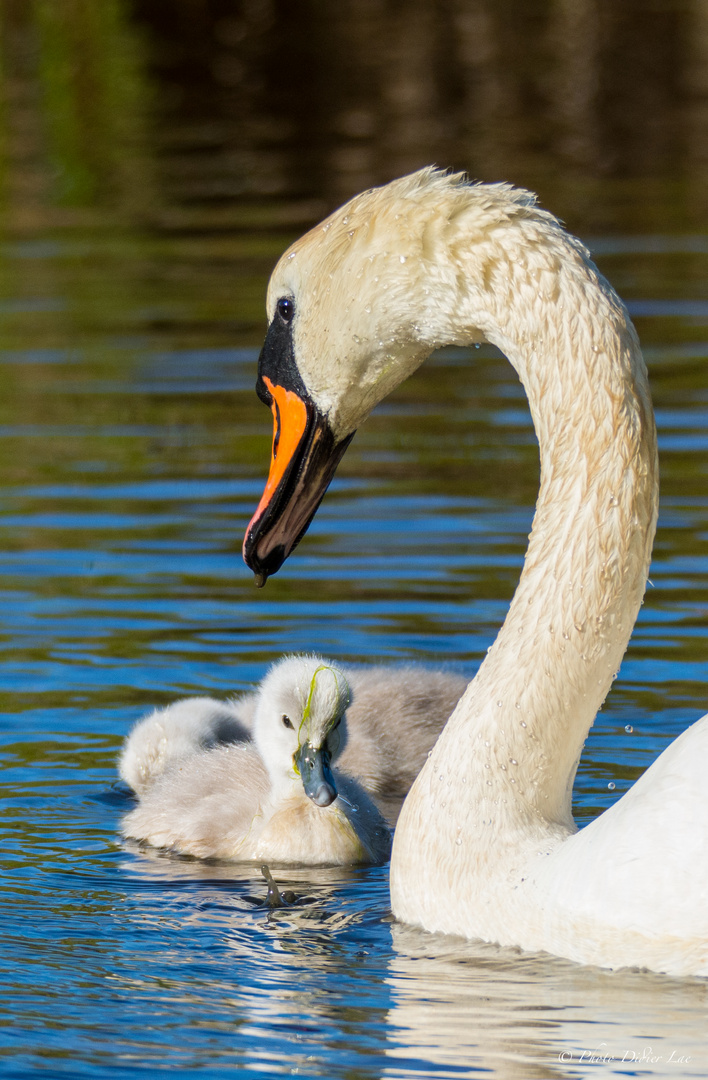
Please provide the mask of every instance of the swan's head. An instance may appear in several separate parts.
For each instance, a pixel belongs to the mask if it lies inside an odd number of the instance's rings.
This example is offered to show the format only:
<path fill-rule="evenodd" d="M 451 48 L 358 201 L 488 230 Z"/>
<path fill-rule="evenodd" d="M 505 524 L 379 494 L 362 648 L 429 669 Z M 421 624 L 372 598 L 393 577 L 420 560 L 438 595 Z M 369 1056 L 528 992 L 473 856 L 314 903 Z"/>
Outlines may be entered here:
<path fill-rule="evenodd" d="M 343 719 L 350 700 L 350 688 L 345 676 L 335 665 L 319 657 L 309 656 L 289 656 L 273 665 L 259 687 L 258 701 L 254 718 L 253 737 L 275 787 L 287 786 L 299 775 L 307 796 L 320 806 L 329 806 L 337 797 L 336 785 L 329 764 L 336 758 L 344 744 Z"/>
<path fill-rule="evenodd" d="M 461 272 L 459 253 L 531 197 L 502 185 L 472 186 L 460 175 L 451 176 L 434 169 L 427 169 L 356 197 L 285 251 L 272 275 L 267 296 L 268 331 L 259 361 L 257 393 L 273 410 L 274 432 L 270 472 L 264 494 L 246 533 L 243 556 L 261 584 L 280 567 L 305 532 L 355 430 L 372 408 L 402 381 L 440 344 L 484 340 L 483 304 L 475 295 L 474 278 Z"/>

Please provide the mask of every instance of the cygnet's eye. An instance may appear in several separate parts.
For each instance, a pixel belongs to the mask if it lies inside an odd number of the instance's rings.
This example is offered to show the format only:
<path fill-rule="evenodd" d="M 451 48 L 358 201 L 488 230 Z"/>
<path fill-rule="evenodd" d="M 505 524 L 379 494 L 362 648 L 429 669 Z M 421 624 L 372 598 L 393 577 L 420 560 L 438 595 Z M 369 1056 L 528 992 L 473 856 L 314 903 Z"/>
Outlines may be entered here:
<path fill-rule="evenodd" d="M 295 311 L 295 306 L 292 299 L 286 297 L 282 297 L 277 301 L 276 308 L 277 312 L 281 319 L 286 323 L 290 323 L 294 317 Z"/>
<path fill-rule="evenodd" d="M 294 730 L 293 724 L 287 714 L 283 714 L 281 718 L 284 727 L 289 729 Z"/>

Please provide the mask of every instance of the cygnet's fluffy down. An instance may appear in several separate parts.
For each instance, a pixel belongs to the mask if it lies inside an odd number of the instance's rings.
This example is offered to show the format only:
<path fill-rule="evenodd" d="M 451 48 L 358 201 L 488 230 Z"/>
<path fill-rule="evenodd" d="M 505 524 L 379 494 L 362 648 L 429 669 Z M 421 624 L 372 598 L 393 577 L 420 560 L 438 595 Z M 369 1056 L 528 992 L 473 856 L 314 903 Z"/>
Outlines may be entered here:
<path fill-rule="evenodd" d="M 120 775 L 137 795 L 142 796 L 165 770 L 178 759 L 222 745 L 245 742 L 250 739 L 258 695 L 251 693 L 240 699 L 221 701 L 206 697 L 195 697 L 178 701 L 162 709 L 156 709 L 137 723 L 125 741 L 119 765 Z"/>
<path fill-rule="evenodd" d="M 404 665 L 343 668 L 352 691 L 352 702 L 347 712 L 347 740 L 338 761 L 339 770 L 356 777 L 391 824 L 395 824 L 402 802 L 426 760 L 439 734 L 467 687 L 467 678 L 449 671 L 429 669 L 419 665 Z"/>
<path fill-rule="evenodd" d="M 337 761 L 337 774 L 356 778 L 390 823 L 394 826 L 401 804 L 444 725 L 468 684 L 464 676 L 411 664 L 391 666 L 340 667 L 351 689 L 351 701 L 346 712 L 346 723 L 340 729 L 340 751 Z M 222 745 L 246 742 L 251 736 L 256 709 L 262 688 L 226 701 L 203 697 L 185 699 L 156 710 L 137 723 L 125 744 L 120 763 L 120 775 L 137 794 L 142 796 L 170 764 L 179 758 Z M 286 682 L 288 667 L 274 665 L 271 686 Z M 219 758 L 210 755 L 203 768 L 217 770 Z M 313 664 L 328 663 L 320 658 L 312 657 Z"/>
<path fill-rule="evenodd" d="M 289 864 L 330 865 L 385 862 L 390 855 L 390 829 L 362 787 L 353 779 L 330 771 L 329 762 L 337 757 L 343 740 L 340 734 L 351 690 L 341 670 L 317 657 L 289 657 L 274 665 L 259 687 L 253 712 L 253 741 L 228 741 L 229 730 L 235 735 L 251 704 L 247 702 L 240 714 L 238 703 L 220 703 L 201 698 L 181 702 L 140 722 L 127 740 L 120 766 L 121 775 L 141 797 L 137 807 L 124 818 L 123 835 L 185 854 L 242 861 L 264 861 Z"/>

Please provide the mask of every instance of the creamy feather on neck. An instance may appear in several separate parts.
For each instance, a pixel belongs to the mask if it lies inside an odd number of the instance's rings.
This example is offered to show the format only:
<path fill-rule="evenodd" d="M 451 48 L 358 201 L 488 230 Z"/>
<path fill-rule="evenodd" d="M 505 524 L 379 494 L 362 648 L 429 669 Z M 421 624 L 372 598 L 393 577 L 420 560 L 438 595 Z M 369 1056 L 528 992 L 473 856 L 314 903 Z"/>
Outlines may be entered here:
<path fill-rule="evenodd" d="M 404 847 L 408 821 L 415 819 L 419 786 L 434 803 L 440 820 L 428 833 L 438 845 L 446 829 L 461 834 L 468 826 L 458 807 L 445 813 L 445 788 L 467 789 L 469 814 L 508 830 L 514 819 L 537 819 L 541 828 L 573 829 L 570 793 L 585 737 L 618 669 L 643 596 L 656 520 L 656 440 L 645 369 L 635 332 L 620 301 L 594 267 L 581 245 L 564 233 L 552 217 L 530 207 L 469 242 L 463 212 L 447 230 L 446 247 L 457 271 L 453 293 L 438 309 L 448 340 L 460 341 L 471 325 L 473 341 L 479 330 L 509 358 L 525 387 L 540 447 L 541 485 L 524 569 L 504 625 L 476 677 L 459 704 L 413 790 L 399 822 L 396 843 Z"/>

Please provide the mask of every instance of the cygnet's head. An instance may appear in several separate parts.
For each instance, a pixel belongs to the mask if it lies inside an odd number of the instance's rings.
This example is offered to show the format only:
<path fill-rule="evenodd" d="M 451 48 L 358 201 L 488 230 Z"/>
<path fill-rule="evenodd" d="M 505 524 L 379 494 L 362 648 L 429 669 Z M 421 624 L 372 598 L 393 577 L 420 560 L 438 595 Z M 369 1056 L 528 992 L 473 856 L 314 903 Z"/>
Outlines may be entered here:
<path fill-rule="evenodd" d="M 299 775 L 307 796 L 320 806 L 329 806 L 337 797 L 336 785 L 330 769 L 330 762 L 336 758 L 345 742 L 342 721 L 351 696 L 349 684 L 339 668 L 317 656 L 288 656 L 274 664 L 260 684 L 253 728 L 253 737 L 264 763 L 269 771 L 274 788 L 289 784 Z"/>

